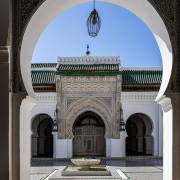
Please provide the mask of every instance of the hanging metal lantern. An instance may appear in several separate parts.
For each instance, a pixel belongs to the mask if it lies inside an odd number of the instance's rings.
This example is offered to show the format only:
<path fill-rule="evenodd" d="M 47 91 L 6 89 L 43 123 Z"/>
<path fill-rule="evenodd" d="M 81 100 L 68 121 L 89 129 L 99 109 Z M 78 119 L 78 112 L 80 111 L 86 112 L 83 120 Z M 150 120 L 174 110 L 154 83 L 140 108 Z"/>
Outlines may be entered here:
<path fill-rule="evenodd" d="M 95 0 L 94 1 L 94 8 L 91 12 L 90 15 L 87 20 L 87 27 L 89 35 L 93 37 L 97 36 L 99 32 L 101 25 L 101 20 L 99 15 L 96 9 L 95 8 Z"/>
<path fill-rule="evenodd" d="M 121 107 L 120 109 L 120 131 L 125 131 L 126 129 L 125 125 L 126 127 L 126 125 L 123 119 L 123 111 Z"/>
<path fill-rule="evenodd" d="M 56 110 L 54 112 L 54 120 L 52 130 L 54 132 L 58 132 L 58 124 L 56 118 L 57 120 L 56 116 L 57 118 L 58 109 L 56 107 Z"/>

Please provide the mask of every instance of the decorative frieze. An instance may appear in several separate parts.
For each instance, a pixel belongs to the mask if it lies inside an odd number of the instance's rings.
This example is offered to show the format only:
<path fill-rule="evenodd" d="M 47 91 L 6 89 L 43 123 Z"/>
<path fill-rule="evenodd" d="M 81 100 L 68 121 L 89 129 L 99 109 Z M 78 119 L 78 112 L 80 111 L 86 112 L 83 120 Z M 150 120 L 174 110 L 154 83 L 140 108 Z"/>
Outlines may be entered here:
<path fill-rule="evenodd" d="M 129 102 L 133 103 L 131 102 L 142 101 L 140 102 L 147 101 L 155 101 L 155 99 L 157 95 L 158 92 L 122 92 L 121 96 L 122 100 L 122 102 Z"/>
<path fill-rule="evenodd" d="M 74 92 L 81 92 L 79 93 L 88 92 L 114 92 L 116 89 L 116 77 L 62 77 L 62 89 L 63 93 Z"/>
<path fill-rule="evenodd" d="M 39 103 L 55 103 L 56 105 L 57 99 L 56 93 L 51 93 L 47 92 L 49 93 L 36 93 L 36 99 L 38 102 Z"/>

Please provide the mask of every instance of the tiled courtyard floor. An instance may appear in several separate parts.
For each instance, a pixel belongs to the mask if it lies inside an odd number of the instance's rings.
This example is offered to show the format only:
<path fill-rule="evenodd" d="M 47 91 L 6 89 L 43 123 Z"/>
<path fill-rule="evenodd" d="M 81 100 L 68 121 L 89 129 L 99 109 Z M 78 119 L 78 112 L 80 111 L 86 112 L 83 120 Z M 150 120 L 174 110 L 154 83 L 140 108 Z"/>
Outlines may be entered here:
<path fill-rule="evenodd" d="M 111 170 L 115 171 L 120 170 L 128 179 L 133 180 L 162 180 L 162 160 L 146 159 L 148 160 L 137 159 L 133 159 L 135 160 L 104 160 L 103 159 L 102 164 L 106 164 Z M 48 180 L 48 176 L 56 170 L 61 170 L 65 168 L 65 166 L 71 164 L 69 161 L 65 160 L 38 160 L 32 161 L 31 174 L 31 180 Z"/>

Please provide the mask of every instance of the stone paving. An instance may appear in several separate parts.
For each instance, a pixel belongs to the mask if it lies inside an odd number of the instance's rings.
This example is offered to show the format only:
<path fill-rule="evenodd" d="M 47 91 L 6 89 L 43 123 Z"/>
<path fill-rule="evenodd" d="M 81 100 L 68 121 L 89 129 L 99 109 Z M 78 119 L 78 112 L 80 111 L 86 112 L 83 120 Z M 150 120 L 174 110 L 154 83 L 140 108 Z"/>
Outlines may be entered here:
<path fill-rule="evenodd" d="M 137 159 L 135 160 L 102 160 L 102 164 L 106 164 L 112 171 L 115 171 L 119 169 L 127 178 L 127 179 L 134 180 L 161 180 L 163 179 L 162 174 L 163 170 L 162 169 L 162 160 L 157 160 L 151 159 L 147 160 Z M 48 176 L 57 170 L 58 170 L 62 171 L 65 167 L 67 165 L 71 164 L 70 161 L 64 160 L 44 160 L 40 161 L 32 161 L 31 174 L 31 180 L 48 180 Z M 119 178 L 122 179 L 124 178 Z"/>

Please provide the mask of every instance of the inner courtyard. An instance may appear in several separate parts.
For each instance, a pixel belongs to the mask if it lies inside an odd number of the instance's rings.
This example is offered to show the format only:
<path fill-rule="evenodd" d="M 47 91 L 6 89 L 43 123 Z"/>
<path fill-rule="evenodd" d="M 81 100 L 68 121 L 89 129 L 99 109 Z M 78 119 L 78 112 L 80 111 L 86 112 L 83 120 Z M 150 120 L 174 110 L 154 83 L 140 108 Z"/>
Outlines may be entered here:
<path fill-rule="evenodd" d="M 71 179 L 119 179 L 146 180 L 150 178 L 156 180 L 180 180 L 180 143 L 179 138 L 180 118 L 180 97 L 179 60 L 180 21 L 179 17 L 180 5 L 179 0 L 164 0 L 160 1 L 150 0 L 132 0 L 128 1 L 114 0 L 93 1 L 83 0 L 38 0 L 34 1 L 24 0 L 4 1 L 0 2 L 0 66 L 1 94 L 0 99 L 2 103 L 0 110 L 1 115 L 0 142 L 2 143 L 0 157 L 0 180 L 35 180 L 44 179 L 48 180 Z M 80 177 L 75 175 L 63 176 L 64 172 L 72 167 L 79 168 Z M 47 30 L 49 26 L 53 27 L 53 23 L 67 17 L 56 26 L 56 33 Z M 100 175 L 96 176 L 91 174 L 102 173 L 98 170 L 105 167 L 109 175 L 103 177 Z M 150 36 L 144 36 L 144 32 L 137 28 L 135 22 L 145 27 Z M 49 32 L 48 38 L 40 48 L 39 44 Z M 157 67 L 152 65 L 158 58 L 161 62 Z M 99 161 L 98 168 L 93 165 L 93 161 Z M 73 163 L 74 159 L 79 163 L 85 165 L 77 165 Z M 148 42 L 146 38 L 151 36 L 152 40 Z M 117 12 L 125 14 L 117 17 Z M 69 10 L 72 10 L 72 15 L 68 15 Z M 155 45 L 153 50 L 149 45 Z M 73 9 L 82 7 L 77 11 Z M 87 52 L 84 52 L 87 44 Z M 106 40 L 101 39 L 106 36 Z M 131 62 L 128 67 L 127 62 Z M 87 8 L 83 10 L 83 6 Z"/>

